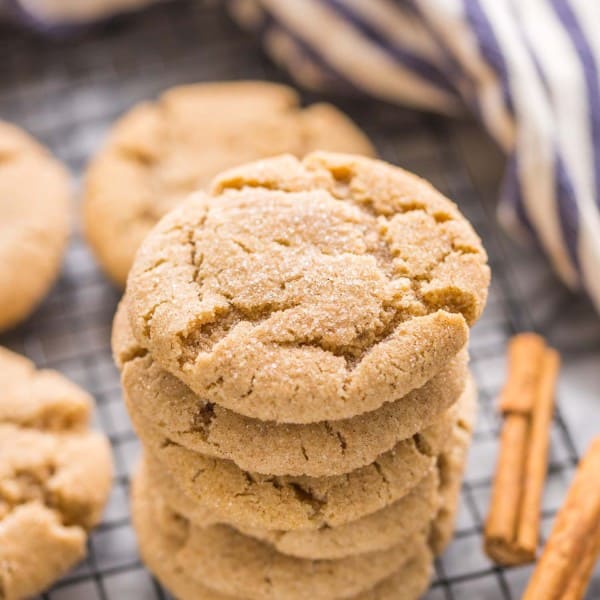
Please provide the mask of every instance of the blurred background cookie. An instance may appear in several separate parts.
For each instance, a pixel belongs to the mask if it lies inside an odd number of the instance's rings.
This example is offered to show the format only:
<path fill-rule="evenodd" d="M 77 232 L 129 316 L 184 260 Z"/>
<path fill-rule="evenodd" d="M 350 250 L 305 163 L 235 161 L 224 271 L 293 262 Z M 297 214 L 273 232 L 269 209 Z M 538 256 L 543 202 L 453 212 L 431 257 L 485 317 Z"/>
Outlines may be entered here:
<path fill-rule="evenodd" d="M 302 109 L 297 93 L 290 87 L 267 82 L 242 81 L 238 82 L 208 83 L 177 87 L 162 94 L 158 100 L 137 105 L 115 124 L 104 147 L 92 161 L 87 171 L 84 195 L 84 215 L 86 235 L 102 267 L 114 282 L 123 287 L 138 246 L 156 222 L 191 192 L 207 185 L 217 173 L 241 163 L 287 152 L 299 157 L 317 149 L 373 155 L 375 150 L 365 135 L 342 113 L 330 104 L 318 103 Z"/>
<path fill-rule="evenodd" d="M 112 465 L 110 446 L 105 436 L 88 429 L 92 400 L 85 392 L 55 371 L 37 371 L 29 360 L 0 347 L 0 597 L 4 600 L 18 600 L 41 592 L 85 556 L 88 531 L 99 521 L 111 487 Z"/>
<path fill-rule="evenodd" d="M 45 295 L 58 275 L 69 231 L 69 217 L 70 183 L 67 171 L 49 152 L 25 132 L 8 123 L 0 121 L 0 331 L 11 327 L 28 317 Z"/>

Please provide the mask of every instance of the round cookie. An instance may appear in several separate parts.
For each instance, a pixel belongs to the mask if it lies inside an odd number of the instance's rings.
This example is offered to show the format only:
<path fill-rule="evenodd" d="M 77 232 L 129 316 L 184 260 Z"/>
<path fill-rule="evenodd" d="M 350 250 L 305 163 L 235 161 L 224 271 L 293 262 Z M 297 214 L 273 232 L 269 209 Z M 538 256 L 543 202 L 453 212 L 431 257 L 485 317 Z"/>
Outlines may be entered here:
<path fill-rule="evenodd" d="M 105 437 L 88 429 L 91 402 L 86 394 L 57 373 L 50 371 L 37 371 L 27 359 L 0 348 L 0 595 L 8 600 L 32 596 L 47 587 L 85 555 L 87 531 L 97 523 L 110 491 L 112 474 L 110 448 Z"/>
<path fill-rule="evenodd" d="M 474 387 L 468 386 L 457 406 L 452 407 L 438 422 L 413 437 L 401 442 L 392 450 L 381 456 L 373 463 L 344 475 L 319 478 L 266 476 L 241 470 L 230 461 L 208 457 L 190 451 L 161 436 L 149 422 L 133 422 L 147 452 L 147 462 L 150 470 L 159 466 L 169 472 L 178 487 L 193 501 L 207 508 L 221 521 L 252 528 L 291 530 L 319 529 L 324 526 L 336 527 L 378 511 L 405 496 L 434 467 L 438 456 L 449 442 L 457 417 L 474 399 Z"/>
<path fill-rule="evenodd" d="M 326 527 L 315 530 L 291 531 L 274 531 L 233 525 L 241 532 L 270 544 L 280 553 L 300 558 L 332 560 L 354 555 L 386 550 L 396 545 L 407 542 L 435 518 L 441 506 L 438 469 L 433 469 L 405 497 L 374 513 L 347 524 L 332 528 Z M 220 522 L 210 511 L 190 499 L 178 489 L 170 476 L 163 470 L 155 468 L 149 470 L 142 464 L 150 489 L 164 499 L 167 505 L 193 523 L 199 526 L 207 526 Z"/>
<path fill-rule="evenodd" d="M 206 581 L 200 580 L 194 568 L 188 570 L 187 561 L 178 560 L 181 550 L 186 544 L 189 525 L 183 520 L 172 521 L 167 529 L 161 526 L 161 520 L 156 518 L 152 504 L 152 495 L 144 492 L 144 482 L 139 474 L 133 481 L 132 496 L 132 517 L 139 544 L 141 556 L 148 567 L 179 600 L 232 600 L 239 597 L 248 598 L 253 596 L 234 596 L 211 589 Z M 378 583 L 375 587 L 351 596 L 345 595 L 350 600 L 416 600 L 426 587 L 431 575 L 431 554 L 423 544 L 415 544 L 413 548 L 414 554 L 396 573 Z M 326 598 L 338 598 L 340 595 L 330 595 Z M 212 582 L 214 570 L 209 574 Z M 228 578 L 234 580 L 232 571 Z M 193 561 L 193 567 L 201 561 Z M 198 544 L 202 542 L 198 536 Z"/>
<path fill-rule="evenodd" d="M 427 523 L 431 522 L 430 543 L 439 554 L 452 535 L 454 517 L 457 508 L 466 456 L 472 433 L 476 404 L 473 402 L 464 406 L 448 447 L 441 453 L 436 466 L 420 483 L 401 499 L 374 513 L 338 527 L 296 531 L 276 531 L 233 525 L 243 533 L 270 543 L 281 553 L 302 558 L 321 559 L 336 559 L 363 553 L 385 550 L 413 537 Z M 164 469 L 156 468 L 156 463 L 150 471 L 143 462 L 142 469 L 151 489 L 178 513 L 199 526 L 205 526 L 218 523 L 219 519 L 202 505 L 187 498 Z M 468 385 L 473 387 L 473 382 L 470 378 Z"/>
<path fill-rule="evenodd" d="M 478 318 L 485 301 L 490 276 L 481 242 L 455 205 L 414 175 L 382 162 L 356 156 L 314 152 L 301 162 L 288 155 L 237 168 L 215 179 L 212 196 L 199 193 L 186 200 L 160 222 L 142 244 L 128 281 L 128 313 L 134 336 L 159 365 L 183 381 L 204 400 L 256 419 L 298 423 L 345 419 L 374 410 L 425 384 L 467 343 L 468 326 Z"/>
<path fill-rule="evenodd" d="M 328 599 L 334 597 L 350 597 L 370 588 L 395 572 L 410 559 L 415 547 L 426 542 L 423 533 L 415 537 L 411 544 L 396 546 L 384 552 L 377 552 L 335 560 L 316 560 L 293 558 L 277 552 L 272 546 L 242 534 L 224 525 L 214 525 L 201 528 L 185 522 L 186 538 L 174 559 L 185 572 L 208 587 L 224 594 L 247 597 L 256 600 L 267 600 L 283 598 L 290 600 Z M 158 523 L 162 521 L 162 530 L 171 530 L 181 523 L 181 517 L 165 506 L 155 506 L 154 517 Z M 151 497 L 150 488 L 146 488 L 146 494 Z"/>
<path fill-rule="evenodd" d="M 25 132 L 10 124 L 0 121 L 0 282 L 0 331 L 10 328 L 28 317 L 46 294 L 59 273 L 60 266 L 68 235 L 68 223 L 70 192 L 70 179 L 64 167 L 44 148 Z"/>
<path fill-rule="evenodd" d="M 242 163 L 286 152 L 299 156 L 318 149 L 373 155 L 374 149 L 364 134 L 341 112 L 329 104 L 317 104 L 301 109 L 298 94 L 289 87 L 268 82 L 248 81 L 208 83 L 177 87 L 166 92 L 155 102 L 148 102 L 135 106 L 115 124 L 104 147 L 91 163 L 86 175 L 84 209 L 86 235 L 103 268 L 116 284 L 124 286 L 138 246 L 156 222 L 191 192 L 205 187 L 217 173 Z"/>
<path fill-rule="evenodd" d="M 431 470 L 451 431 L 452 423 L 448 418 L 442 423 L 436 424 L 423 433 L 403 441 L 372 464 L 343 475 L 314 478 L 303 476 L 271 476 L 243 471 L 230 461 L 208 457 L 188 450 L 161 436 L 147 423 L 133 423 L 147 451 L 147 459 L 150 470 L 156 464 L 169 472 L 177 485 L 190 499 L 207 507 L 221 520 L 240 524 L 245 527 L 292 530 L 301 529 L 316 529 L 326 525 L 335 526 L 344 524 L 376 511 L 403 497 Z"/>
<path fill-rule="evenodd" d="M 233 412 L 220 406 L 204 402 L 179 380 L 159 366 L 132 338 L 126 314 L 126 307 L 122 301 L 117 312 L 113 329 L 113 351 L 122 371 L 122 386 L 128 408 L 135 418 L 140 415 L 155 425 L 164 436 L 190 450 L 218 458 L 230 459 L 243 470 L 275 475 L 305 475 L 316 477 L 345 473 L 371 463 L 398 443 L 430 425 L 457 400 L 464 388 L 467 370 L 467 350 L 462 351 L 428 382 L 397 401 L 389 403 L 374 411 L 345 420 L 298 425 L 259 421 Z"/>

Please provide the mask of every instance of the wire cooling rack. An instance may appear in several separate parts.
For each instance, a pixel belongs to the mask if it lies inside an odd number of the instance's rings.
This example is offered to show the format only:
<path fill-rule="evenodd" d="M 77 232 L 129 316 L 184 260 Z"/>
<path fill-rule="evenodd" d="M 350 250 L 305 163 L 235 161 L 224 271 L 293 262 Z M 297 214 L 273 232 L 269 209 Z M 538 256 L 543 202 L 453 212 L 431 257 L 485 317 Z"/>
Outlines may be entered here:
<path fill-rule="evenodd" d="M 436 567 L 436 576 L 426 597 L 430 600 L 518 599 L 532 568 L 501 569 L 492 565 L 481 551 L 481 530 L 487 507 L 497 444 L 498 422 L 492 406 L 503 379 L 505 343 L 512 333 L 533 328 L 543 333 L 561 350 L 564 361 L 559 394 L 560 413 L 553 426 L 550 473 L 543 504 L 545 534 L 569 483 L 577 457 L 593 434 L 599 432 L 600 346 L 600 321 L 585 300 L 572 295 L 559 285 L 535 251 L 519 248 L 506 240 L 495 224 L 494 203 L 502 165 L 501 157 L 471 122 L 458 122 L 362 100 L 333 100 L 370 134 L 384 158 L 423 175 L 458 203 L 482 236 L 489 253 L 494 277 L 487 309 L 471 335 L 472 367 L 480 388 L 480 416 L 470 456 L 455 539 Z M 253 78 L 287 81 L 262 54 L 256 41 L 237 30 L 217 3 L 184 0 L 155 7 L 139 15 L 120 20 L 68 41 L 49 41 L 0 24 L 0 117 L 25 127 L 44 142 L 69 165 L 78 180 L 89 157 L 99 145 L 111 122 L 131 105 L 176 84 L 203 80 Z M 97 400 L 96 424 L 110 436 L 116 468 L 115 486 L 103 521 L 90 537 L 88 558 L 42 597 L 54 600 L 140 600 L 169 597 L 140 563 L 128 511 L 128 482 L 139 448 L 121 399 L 118 375 L 112 362 L 109 341 L 111 321 L 119 296 L 99 271 L 80 234 L 74 206 L 74 232 L 60 279 L 43 305 L 25 325 L 0 337 L 0 343 L 27 355 L 39 365 L 58 369 L 90 391 Z M 588 599 L 600 599 L 600 572 L 588 591 Z"/>

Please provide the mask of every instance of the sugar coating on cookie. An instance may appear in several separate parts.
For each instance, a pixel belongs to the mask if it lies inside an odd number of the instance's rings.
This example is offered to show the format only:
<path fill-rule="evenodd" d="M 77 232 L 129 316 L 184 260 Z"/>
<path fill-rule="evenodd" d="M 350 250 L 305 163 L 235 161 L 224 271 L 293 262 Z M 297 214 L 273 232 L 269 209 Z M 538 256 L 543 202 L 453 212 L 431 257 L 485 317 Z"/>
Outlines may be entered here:
<path fill-rule="evenodd" d="M 153 495 L 146 492 L 147 483 L 140 471 L 134 479 L 132 494 L 132 516 L 140 547 L 141 556 L 148 567 L 172 593 L 182 600 L 232 600 L 238 596 L 214 589 L 215 572 L 220 566 L 215 565 L 208 577 L 196 569 L 198 561 L 186 561 L 186 545 L 191 525 L 181 518 L 167 520 L 156 516 L 156 507 L 153 503 Z M 425 589 L 431 576 L 431 554 L 426 545 L 415 540 L 411 548 L 412 554 L 395 573 L 383 579 L 369 589 L 350 595 L 346 593 L 343 597 L 353 600 L 416 600 Z M 282 596 L 272 596 L 274 587 L 281 583 L 281 577 L 287 574 L 274 568 L 275 585 L 269 577 L 261 582 L 262 588 L 253 586 L 253 593 L 249 596 L 245 592 L 243 597 L 265 598 Z M 340 597 L 334 592 L 324 595 L 323 588 L 314 595 L 310 595 L 316 590 L 312 588 L 293 588 L 295 598 L 325 597 L 334 599 Z M 216 576 L 228 586 L 235 584 L 235 577 L 222 577 L 219 571 Z M 317 572 L 326 572 L 324 560 L 313 563 Z M 257 567 L 264 570 L 273 564 L 263 563 Z M 196 536 L 197 543 L 201 544 L 200 536 Z M 206 548 L 198 548 L 202 552 L 206 553 Z M 233 560 L 238 553 L 234 549 Z M 224 568 L 224 575 L 229 572 Z M 294 583 L 287 580 L 288 585 Z M 359 567 L 359 572 L 365 571 Z"/>
<path fill-rule="evenodd" d="M 8 329 L 25 319 L 35 308 L 45 295 L 58 274 L 67 239 L 70 190 L 69 176 L 64 167 L 44 148 L 25 132 L 10 124 L 0 121 L 0 330 Z"/>
<path fill-rule="evenodd" d="M 423 532 L 414 536 L 411 544 L 399 544 L 386 550 L 332 560 L 314 560 L 290 557 L 279 552 L 270 545 L 252 537 L 246 536 L 225 525 L 202 527 L 186 523 L 187 535 L 175 559 L 180 568 L 212 589 L 232 596 L 264 600 L 284 598 L 290 600 L 329 599 L 333 597 L 348 597 L 369 589 L 398 570 L 411 559 L 416 549 L 426 544 Z M 165 531 L 174 530 L 182 516 L 174 512 L 155 497 L 155 519 Z"/>
<path fill-rule="evenodd" d="M 434 468 L 440 455 L 451 441 L 453 430 L 461 416 L 475 400 L 475 392 L 472 386 L 468 386 L 458 403 L 433 425 L 411 438 L 398 443 L 393 449 L 377 458 L 374 462 L 344 475 L 315 478 L 309 477 L 277 477 L 243 471 L 230 461 L 212 458 L 188 450 L 164 438 L 149 422 L 133 419 L 134 426 L 146 448 L 148 469 L 162 469 L 168 472 L 179 489 L 193 501 L 207 509 L 220 521 L 252 528 L 290 530 L 315 530 L 325 526 L 337 527 L 378 511 L 403 498 Z"/>
<path fill-rule="evenodd" d="M 286 152 L 299 156 L 318 149 L 373 155 L 374 151 L 366 136 L 342 113 L 331 105 L 320 103 L 301 109 L 297 93 L 289 87 L 268 82 L 249 81 L 199 84 L 172 88 L 155 101 L 137 105 L 116 123 L 104 147 L 91 163 L 86 176 L 84 210 L 86 235 L 105 271 L 118 285 L 123 286 L 138 246 L 156 222 L 191 192 L 205 187 L 217 173 L 242 163 Z"/>
<path fill-rule="evenodd" d="M 126 313 L 126 299 L 118 307 L 113 328 L 113 352 L 122 372 L 123 394 L 129 413 L 144 417 L 151 422 L 168 438 L 191 450 L 214 457 L 230 459 L 243 470 L 275 475 L 308 475 L 313 477 L 342 474 L 371 463 L 398 443 L 430 425 L 458 399 L 464 388 L 467 371 L 466 350 L 461 351 L 429 381 L 409 394 L 374 411 L 343 420 L 314 423 L 304 425 L 266 422 L 244 416 L 217 405 L 205 402 L 178 379 L 160 367 L 132 336 Z"/>
<path fill-rule="evenodd" d="M 152 489 L 170 507 L 190 521 L 201 527 L 224 522 L 246 534 L 271 544 L 281 553 L 302 558 L 321 559 L 333 559 L 387 549 L 402 542 L 407 542 L 430 522 L 429 542 L 436 555 L 440 553 L 451 539 L 468 449 L 473 431 L 477 403 L 473 395 L 470 401 L 465 403 L 454 428 L 449 445 L 440 454 L 436 466 L 404 497 L 380 510 L 343 525 L 312 530 L 283 531 L 248 527 L 222 520 L 203 505 L 190 499 L 177 485 L 167 471 L 153 465 L 152 470 L 143 462 L 140 468 Z M 469 377 L 467 383 L 468 389 L 474 389 L 473 379 Z"/>
<path fill-rule="evenodd" d="M 91 400 L 87 394 L 56 372 L 36 369 L 30 361 L 0 347 L 0 597 L 4 600 L 16 600 L 36 594 L 51 584 L 86 554 L 87 531 L 98 522 L 110 490 L 112 475 L 112 467 L 109 444 L 104 436 L 89 430 Z"/>
<path fill-rule="evenodd" d="M 384 454 L 371 464 L 344 475 L 317 478 L 305 477 L 275 477 L 243 471 L 227 460 L 210 458 L 183 448 L 160 435 L 150 423 L 134 421 L 134 426 L 145 447 L 147 467 L 153 479 L 158 479 L 166 470 L 177 488 L 217 522 L 231 523 L 243 530 L 252 529 L 299 531 L 317 530 L 326 527 L 339 527 L 380 511 L 403 498 L 436 467 L 440 456 L 454 442 L 456 429 L 471 431 L 477 398 L 474 384 L 469 377 L 466 389 L 458 403 L 433 425 Z"/>
<path fill-rule="evenodd" d="M 244 534 L 269 543 L 281 553 L 301 558 L 332 560 L 365 553 L 386 550 L 401 543 L 408 543 L 434 519 L 441 507 L 440 484 L 440 474 L 436 467 L 424 477 L 405 497 L 374 513 L 337 527 L 326 527 L 314 530 L 283 531 L 246 527 L 239 524 L 227 523 Z M 163 469 L 149 469 L 143 462 L 141 467 L 150 487 L 167 505 L 193 523 L 201 527 L 221 523 L 220 519 L 200 504 L 192 500 L 178 488 L 172 477 Z"/>
<path fill-rule="evenodd" d="M 204 400 L 256 419 L 298 423 L 343 419 L 374 410 L 420 387 L 441 369 L 467 343 L 468 327 L 480 316 L 487 294 L 489 270 L 480 240 L 455 205 L 422 180 L 392 165 L 362 157 L 316 152 L 300 161 L 288 155 L 253 163 L 221 175 L 213 182 L 211 195 L 195 194 L 162 220 L 141 246 L 128 281 L 128 314 L 135 338 L 161 366 L 182 380 Z"/>

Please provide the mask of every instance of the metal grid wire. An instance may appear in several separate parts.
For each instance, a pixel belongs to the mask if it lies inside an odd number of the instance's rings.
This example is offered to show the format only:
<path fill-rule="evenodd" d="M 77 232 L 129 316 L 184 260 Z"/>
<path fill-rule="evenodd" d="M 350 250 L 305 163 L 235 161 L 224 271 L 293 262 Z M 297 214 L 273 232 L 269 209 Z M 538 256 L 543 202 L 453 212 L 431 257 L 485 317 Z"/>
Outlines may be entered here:
<path fill-rule="evenodd" d="M 518 599 L 532 568 L 501 569 L 492 565 L 481 551 L 481 530 L 488 503 L 499 423 L 492 407 L 503 378 L 505 343 L 514 332 L 535 328 L 545 334 L 562 352 L 565 365 L 560 397 L 561 406 L 577 406 L 570 394 L 583 368 L 595 375 L 600 354 L 600 327 L 587 301 L 568 294 L 555 280 L 535 251 L 517 249 L 505 239 L 495 223 L 494 203 L 502 161 L 492 146 L 469 122 L 451 122 L 437 117 L 362 100 L 333 100 L 370 134 L 384 158 L 425 176 L 444 192 L 456 200 L 485 241 L 494 275 L 488 307 L 471 335 L 472 367 L 480 388 L 480 416 L 469 461 L 455 539 L 439 562 L 427 599 Z M 177 3 L 157 6 L 138 16 L 119 20 L 75 39 L 51 42 L 0 24 L 0 117 L 21 124 L 44 142 L 80 176 L 86 161 L 99 145 L 111 122 L 128 107 L 174 84 L 204 80 L 254 78 L 287 81 L 260 52 L 257 41 L 239 32 L 216 3 L 182 0 Z M 90 537 L 88 558 L 42 597 L 54 600 L 148 598 L 164 598 L 168 596 L 141 565 L 128 515 L 128 483 L 139 449 L 121 399 L 118 375 L 111 358 L 109 343 L 111 321 L 119 295 L 99 272 L 76 224 L 60 279 L 45 303 L 25 325 L 0 338 L 0 343 L 28 355 L 40 366 L 57 369 L 86 388 L 97 399 L 96 424 L 110 436 L 116 468 L 115 486 L 103 521 Z M 543 507 L 545 533 L 564 494 L 582 446 L 575 446 L 591 432 L 579 429 L 574 442 L 564 419 L 558 414 L 552 431 L 551 466 Z M 594 421 L 594 414 L 572 413 L 577 426 Z M 600 598 L 600 573 L 588 592 L 588 598 Z M 597 373 L 588 390 L 598 385 Z"/>

